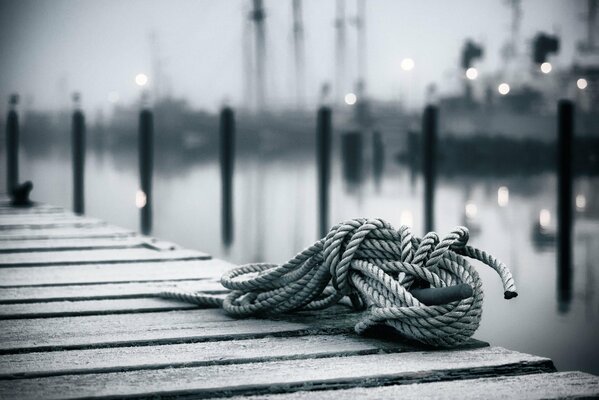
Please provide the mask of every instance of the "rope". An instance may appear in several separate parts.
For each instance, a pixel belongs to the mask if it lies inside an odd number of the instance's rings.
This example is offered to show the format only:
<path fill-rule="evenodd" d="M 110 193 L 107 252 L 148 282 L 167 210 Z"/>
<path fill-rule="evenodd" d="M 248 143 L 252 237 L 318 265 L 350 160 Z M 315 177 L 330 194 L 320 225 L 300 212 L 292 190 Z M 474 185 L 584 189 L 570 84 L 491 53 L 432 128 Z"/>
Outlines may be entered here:
<path fill-rule="evenodd" d="M 483 295 L 481 278 L 465 257 L 478 260 L 494 269 L 502 279 L 505 299 L 517 296 L 514 280 L 508 268 L 490 254 L 467 245 L 469 234 L 467 228 L 459 227 L 442 239 L 433 231 L 420 238 L 414 237 L 407 226 L 401 226 L 396 232 L 389 223 L 379 219 L 355 219 L 334 226 L 325 238 L 318 241 L 282 265 L 259 263 L 240 266 L 222 276 L 220 283 L 231 291 L 224 300 L 206 294 L 172 291 L 160 293 L 164 297 L 173 298 L 205 306 L 221 307 L 229 314 L 237 317 L 276 314 L 300 310 L 316 310 L 326 308 L 349 298 L 355 309 L 363 311 L 363 317 L 354 328 L 358 334 L 377 324 L 387 324 L 409 338 L 434 346 L 454 346 L 470 338 L 478 327 L 481 319 Z M 471 296 L 439 305 L 425 305 L 410 292 L 419 288 L 443 288 L 464 284 L 472 287 Z"/>

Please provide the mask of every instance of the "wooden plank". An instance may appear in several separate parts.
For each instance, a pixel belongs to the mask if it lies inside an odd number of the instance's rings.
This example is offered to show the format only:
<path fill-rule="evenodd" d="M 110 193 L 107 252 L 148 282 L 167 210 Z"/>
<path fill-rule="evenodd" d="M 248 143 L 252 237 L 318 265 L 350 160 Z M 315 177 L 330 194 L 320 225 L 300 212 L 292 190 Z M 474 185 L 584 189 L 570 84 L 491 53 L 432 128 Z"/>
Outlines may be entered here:
<path fill-rule="evenodd" d="M 188 309 L 196 309 L 200 306 L 170 299 L 156 298 L 130 298 L 128 299 L 88 300 L 84 301 L 57 301 L 41 303 L 7 304 L 0 306 L 0 320 L 7 319 L 42 318 L 72 316 L 99 315 L 107 314 L 181 310 Z"/>
<path fill-rule="evenodd" d="M 91 227 L 71 227 L 58 229 L 38 227 L 26 227 L 8 230 L 0 230 L 0 240 L 11 240 L 52 239 L 93 238 L 102 238 L 134 235 L 135 233 L 130 230 L 110 225 L 103 225 Z"/>
<path fill-rule="evenodd" d="M 352 335 L 318 335 L 298 337 L 269 337 L 258 339 L 235 340 L 150 346 L 144 346 L 61 351 L 57 352 L 41 352 L 20 354 L 0 355 L 0 379 L 106 372 L 174 367 L 272 361 L 276 360 L 310 358 L 391 352 L 417 351 L 417 348 L 404 342 L 394 341 L 386 341 Z"/>
<path fill-rule="evenodd" d="M 170 289 L 179 289 L 189 291 L 200 291 L 208 293 L 223 293 L 227 290 L 217 280 L 205 279 L 202 280 L 162 281 L 137 283 L 101 284 L 46 286 L 33 286 L 10 288 L 0 288 L 0 304 L 29 303 L 53 301 L 73 301 L 115 299 L 156 296 L 160 292 Z"/>
<path fill-rule="evenodd" d="M 0 288 L 24 286 L 44 286 L 135 282 L 169 281 L 212 278 L 217 279 L 235 266 L 219 259 L 211 259 L 209 260 L 174 261 L 156 263 L 125 263 L 52 266 L 42 267 L 0 268 Z"/>
<path fill-rule="evenodd" d="M 0 253 L 19 252 L 48 251 L 81 250 L 97 249 L 102 248 L 120 249 L 124 248 L 141 247 L 147 240 L 140 236 L 116 236 L 118 237 L 100 238 L 79 238 L 63 239 L 65 238 L 51 239 L 0 240 Z"/>
<path fill-rule="evenodd" d="M 3 221 L 4 217 L 0 219 L 0 230 L 10 230 L 28 228 L 53 228 L 76 227 L 90 227 L 106 225 L 105 221 L 93 218 L 87 218 L 75 216 L 74 217 L 57 220 L 36 219 L 36 218 L 26 221 L 15 221 L 14 223 L 9 220 L 5 222 Z"/>
<path fill-rule="evenodd" d="M 265 396 L 260 398 L 267 400 L 306 400 L 318 399 L 327 400 L 350 399 L 382 400 L 411 399 L 453 399 L 458 398 L 466 400 L 493 398 L 512 399 L 586 399 L 599 397 L 599 377 L 581 372 L 569 372 L 546 373 L 496 377 L 403 385 L 398 385 L 376 387 L 318 391 L 319 392 L 302 391 L 291 393 Z M 246 397 L 231 397 L 230 400 L 240 400 Z"/>
<path fill-rule="evenodd" d="M 139 344 L 179 343 L 193 341 L 204 341 L 220 339 L 234 339 L 279 334 L 298 334 L 337 332 L 350 332 L 357 318 L 357 314 L 348 314 L 329 319 L 298 315 L 292 316 L 296 322 L 258 319 L 235 319 L 228 316 L 220 309 L 192 309 L 194 310 L 150 313 L 31 319 L 0 320 L 0 354 L 30 351 L 43 351 L 61 349 L 76 349 L 111 346 L 125 346 Z"/>
<path fill-rule="evenodd" d="M 460 351 L 450 351 L 377 354 L 297 360 L 272 361 L 268 362 L 177 368 L 49 377 L 0 381 L 0 396 L 8 398 L 16 397 L 30 399 L 42 396 L 47 399 L 69 398 L 73 397 L 100 398 L 104 397 L 185 395 L 201 397 L 220 396 L 235 394 L 270 393 L 305 390 L 422 382 L 473 378 L 499 372 L 506 374 L 515 374 L 554 371 L 552 362 L 548 359 L 494 347 Z"/>
<path fill-rule="evenodd" d="M 108 264 L 132 262 L 151 262 L 175 260 L 195 260 L 210 259 L 209 255 L 194 250 L 178 249 L 170 251 L 158 251 L 153 249 L 143 248 L 131 248 L 129 249 L 106 249 L 59 251 L 31 252 L 25 253 L 8 253 L 0 254 L 0 268 L 11 267 L 40 266 L 72 265 L 95 264 Z"/>

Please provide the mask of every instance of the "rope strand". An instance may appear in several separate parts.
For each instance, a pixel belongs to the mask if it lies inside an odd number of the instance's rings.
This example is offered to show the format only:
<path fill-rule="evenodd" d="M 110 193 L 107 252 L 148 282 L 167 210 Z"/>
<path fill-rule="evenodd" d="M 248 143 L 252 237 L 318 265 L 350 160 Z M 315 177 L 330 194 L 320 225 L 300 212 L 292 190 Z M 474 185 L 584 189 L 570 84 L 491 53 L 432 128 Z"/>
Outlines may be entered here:
<path fill-rule="evenodd" d="M 505 298 L 509 299 L 517 296 L 514 280 L 507 266 L 488 253 L 467 245 L 469 234 L 467 228 L 459 227 L 442 239 L 432 231 L 421 239 L 413 236 L 409 228 L 403 225 L 397 230 L 381 219 L 355 219 L 334 226 L 327 235 L 282 265 L 259 263 L 240 266 L 222 276 L 221 284 L 232 291 L 223 299 L 204 294 L 175 291 L 162 292 L 160 296 L 211 307 L 221 307 L 229 314 L 238 317 L 284 313 L 289 311 L 322 309 L 350 299 L 354 309 L 363 310 L 363 318 L 355 327 L 357 334 L 377 324 L 387 324 L 409 338 L 434 346 L 455 346 L 470 338 L 478 327 L 481 319 L 483 295 L 481 278 L 465 257 L 480 261 L 494 269 L 502 280 Z M 422 288 L 446 288 L 465 284 L 469 286 L 468 297 L 442 304 L 426 305 L 414 295 Z M 464 293 L 463 288 L 457 288 L 451 292 Z"/>

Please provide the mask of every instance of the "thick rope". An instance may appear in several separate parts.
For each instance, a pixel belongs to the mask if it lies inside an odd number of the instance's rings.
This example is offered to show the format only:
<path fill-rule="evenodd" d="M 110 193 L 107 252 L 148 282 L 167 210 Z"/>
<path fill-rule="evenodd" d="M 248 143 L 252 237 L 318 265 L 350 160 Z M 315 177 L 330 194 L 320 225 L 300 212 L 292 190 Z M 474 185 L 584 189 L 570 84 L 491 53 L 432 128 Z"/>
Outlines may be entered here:
<path fill-rule="evenodd" d="M 467 245 L 469 236 L 467 228 L 459 227 L 441 240 L 436 233 L 430 232 L 421 239 L 413 236 L 408 227 L 402 226 L 396 232 L 389 223 L 379 219 L 355 219 L 334 226 L 325 238 L 318 241 L 282 265 L 260 263 L 243 265 L 230 271 L 221 278 L 222 286 L 232 290 L 224 300 L 205 294 L 173 291 L 163 292 L 161 296 L 207 306 L 221 307 L 231 315 L 239 317 L 284 313 L 289 311 L 322 309 L 336 304 L 348 296 L 355 309 L 365 309 L 361 320 L 354 328 L 359 334 L 375 324 L 388 324 L 406 337 L 436 346 L 454 346 L 470 338 L 479 326 L 482 312 L 483 292 L 481 278 L 465 257 L 479 260 L 497 271 L 502 280 L 506 299 L 517 296 L 514 280 L 508 268 L 498 260 L 485 252 Z M 410 290 L 424 287 L 441 288 L 465 283 L 472 288 L 472 296 L 445 304 L 427 306 L 413 296 Z"/>

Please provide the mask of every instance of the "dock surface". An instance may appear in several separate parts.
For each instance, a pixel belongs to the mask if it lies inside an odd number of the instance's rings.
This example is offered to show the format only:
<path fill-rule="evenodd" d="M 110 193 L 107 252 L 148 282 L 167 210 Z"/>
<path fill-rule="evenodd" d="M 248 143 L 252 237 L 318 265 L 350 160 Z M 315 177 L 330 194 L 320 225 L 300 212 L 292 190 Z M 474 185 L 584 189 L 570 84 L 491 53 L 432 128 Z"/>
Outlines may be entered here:
<path fill-rule="evenodd" d="M 59 207 L 37 204 L 29 208 L 13 208 L 6 198 L 0 200 L 0 399 L 143 398 L 147 397 L 230 398 L 306 399 L 489 398 L 599 398 L 599 377 L 580 372 L 557 372 L 550 359 L 491 346 L 474 339 L 456 349 L 437 350 L 407 341 L 382 328 L 365 336 L 357 336 L 352 329 L 358 316 L 341 306 L 318 312 L 302 312 L 270 319 L 233 319 L 218 309 L 206 309 L 157 296 L 162 290 L 175 288 L 224 295 L 227 291 L 218 283 L 221 275 L 235 266 L 198 251 L 184 249 L 172 243 L 156 240 L 93 218 L 79 217 Z"/>

